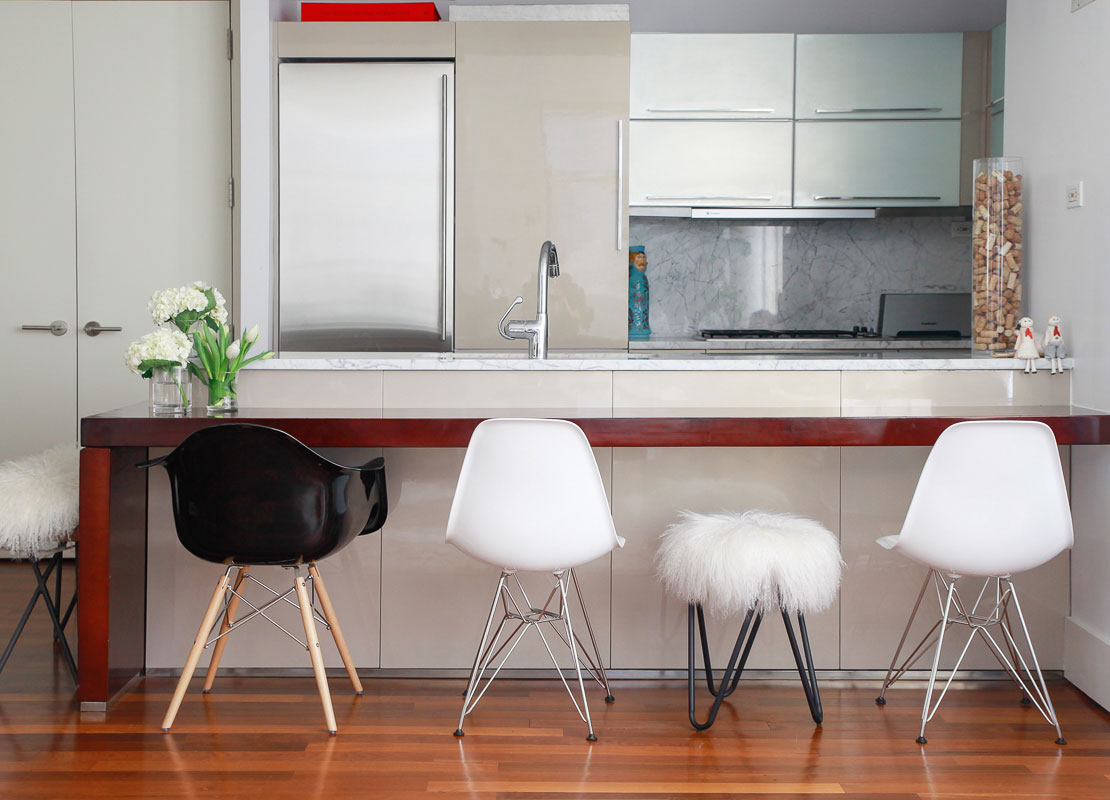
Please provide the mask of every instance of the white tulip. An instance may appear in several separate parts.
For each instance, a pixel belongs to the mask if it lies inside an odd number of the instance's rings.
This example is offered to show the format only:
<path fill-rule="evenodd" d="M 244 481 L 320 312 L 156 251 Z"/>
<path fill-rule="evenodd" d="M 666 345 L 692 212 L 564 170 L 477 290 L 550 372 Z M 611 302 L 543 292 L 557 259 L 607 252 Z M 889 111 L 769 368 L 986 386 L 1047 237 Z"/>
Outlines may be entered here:
<path fill-rule="evenodd" d="M 252 343 L 258 339 L 260 331 L 260 326 L 256 323 L 246 331 L 243 336 L 243 342 Z"/>
<path fill-rule="evenodd" d="M 241 348 L 240 340 L 235 340 L 228 346 L 226 353 L 229 360 L 234 360 L 239 356 Z"/>

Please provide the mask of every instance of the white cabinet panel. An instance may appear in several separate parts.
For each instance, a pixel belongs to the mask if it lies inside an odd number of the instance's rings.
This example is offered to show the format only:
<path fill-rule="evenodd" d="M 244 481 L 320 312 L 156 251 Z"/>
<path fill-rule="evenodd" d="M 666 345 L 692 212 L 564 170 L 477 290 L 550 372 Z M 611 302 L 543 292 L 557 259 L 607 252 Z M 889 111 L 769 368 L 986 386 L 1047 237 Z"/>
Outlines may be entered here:
<path fill-rule="evenodd" d="M 71 29 L 70 2 L 0 2 L 0 142 L 0 263 L 6 288 L 0 294 L 0 368 L 7 390 L 0 394 L 0 416 L 5 421 L 0 443 L 0 460 L 20 457 L 75 438 L 76 366 L 76 319 L 74 173 Z M 48 331 L 22 331 L 21 325 L 49 325 L 57 319 L 67 323 L 68 333 L 56 337 Z"/>
<path fill-rule="evenodd" d="M 650 121 L 632 121 L 630 133 L 630 206 L 790 206 L 791 200 L 792 122 L 680 121 Z"/>
<path fill-rule="evenodd" d="M 635 34 L 631 43 L 631 95 L 630 112 L 633 118 L 717 118 L 750 119 L 790 118 L 792 114 L 794 85 L 794 34 Z"/>
<path fill-rule="evenodd" d="M 794 206 L 800 207 L 954 206 L 959 202 L 960 121 L 947 121 L 890 121 L 798 122 L 795 127 L 795 165 Z"/>
<path fill-rule="evenodd" d="M 934 34 L 802 35 L 797 36 L 795 115 L 796 119 L 943 118 L 959 119 L 961 109 L 962 33 Z"/>
<path fill-rule="evenodd" d="M 122 326 L 124 331 L 79 337 L 78 411 L 83 416 L 146 399 L 146 383 L 126 372 L 122 359 L 127 343 L 154 328 L 146 306 L 152 291 L 201 279 L 219 287 L 231 305 L 231 211 L 227 202 L 227 182 L 230 175 L 230 65 L 226 58 L 227 2 L 145 1 L 128 2 L 81 2 L 73 5 L 73 36 L 76 134 L 79 326 L 94 320 L 105 326 Z"/>

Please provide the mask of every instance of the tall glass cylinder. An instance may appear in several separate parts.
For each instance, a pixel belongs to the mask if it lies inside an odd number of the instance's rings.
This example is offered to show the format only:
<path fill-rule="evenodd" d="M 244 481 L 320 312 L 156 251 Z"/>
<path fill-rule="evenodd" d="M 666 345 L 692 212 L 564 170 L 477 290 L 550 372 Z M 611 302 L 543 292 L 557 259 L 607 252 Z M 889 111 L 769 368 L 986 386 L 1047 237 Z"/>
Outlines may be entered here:
<path fill-rule="evenodd" d="M 192 383 L 186 368 L 182 366 L 153 367 L 149 385 L 149 400 L 152 411 L 157 415 L 172 415 L 185 414 L 191 403 Z"/>
<path fill-rule="evenodd" d="M 973 352 L 988 355 L 1001 354 L 1014 350 L 1022 303 L 1022 275 L 1025 249 L 1024 228 L 1023 160 L 1016 157 L 999 157 L 973 160 L 974 209 L 972 237 L 973 247 L 972 301 L 973 339 Z"/>

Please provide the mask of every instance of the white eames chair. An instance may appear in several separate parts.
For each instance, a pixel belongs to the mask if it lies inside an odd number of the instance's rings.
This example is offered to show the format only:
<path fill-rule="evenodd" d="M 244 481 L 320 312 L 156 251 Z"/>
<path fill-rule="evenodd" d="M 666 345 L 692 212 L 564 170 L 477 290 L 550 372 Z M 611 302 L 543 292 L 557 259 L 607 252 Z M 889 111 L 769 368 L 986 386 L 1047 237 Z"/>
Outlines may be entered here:
<path fill-rule="evenodd" d="M 1038 421 L 973 421 L 954 424 L 941 434 L 926 461 L 900 535 L 880 538 L 878 543 L 930 567 L 876 702 L 884 706 L 886 689 L 903 675 L 936 642 L 917 743 L 926 744 L 925 727 L 936 712 L 973 640 L 978 636 L 1023 691 L 1023 704 L 1032 704 L 1057 731 L 1057 744 L 1065 745 L 1011 575 L 1040 566 L 1073 545 L 1072 520 L 1056 441 L 1050 427 Z M 934 584 L 942 616 L 899 666 L 898 660 L 931 579 Z M 970 633 L 934 705 L 933 697 L 944 637 L 953 625 L 966 625 Z M 958 586 L 975 583 L 967 598 L 961 596 Z M 984 460 L 1008 469 L 981 469 Z M 1014 616 L 1021 629 L 1021 643 L 1013 631 Z"/>
<path fill-rule="evenodd" d="M 580 428 L 568 421 L 541 419 L 494 419 L 479 423 L 472 436 L 464 460 L 447 527 L 446 541 L 471 557 L 501 569 L 489 616 L 477 651 L 455 735 L 463 736 L 463 723 L 529 629 L 537 631 L 588 731 L 587 740 L 596 741 L 588 706 L 580 656 L 586 660 L 586 669 L 605 690 L 607 703 L 614 701 L 574 570 L 625 544 L 616 533 L 602 480 L 588 440 Z M 517 575 L 521 572 L 552 573 L 555 586 L 539 606 L 529 599 Z M 543 626 L 548 626 L 569 649 L 577 678 L 581 706 L 560 667 Z M 583 614 L 591 643 L 592 657 L 573 628 L 569 600 L 572 585 Z M 501 652 L 505 652 L 483 683 L 483 678 Z M 501 621 L 493 626 L 500 607 Z"/>

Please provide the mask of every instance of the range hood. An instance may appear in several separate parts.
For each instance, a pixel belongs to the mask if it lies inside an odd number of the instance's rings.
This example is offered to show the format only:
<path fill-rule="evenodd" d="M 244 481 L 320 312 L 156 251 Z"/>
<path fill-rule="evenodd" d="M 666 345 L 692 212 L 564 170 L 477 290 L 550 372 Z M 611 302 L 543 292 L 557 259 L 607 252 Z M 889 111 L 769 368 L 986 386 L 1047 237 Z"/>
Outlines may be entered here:
<path fill-rule="evenodd" d="M 701 219 L 796 220 L 809 219 L 862 219 L 927 216 L 971 218 L 971 206 L 919 207 L 839 208 L 759 208 L 755 207 L 727 208 L 680 206 L 629 206 L 630 217 L 659 217 Z"/>

